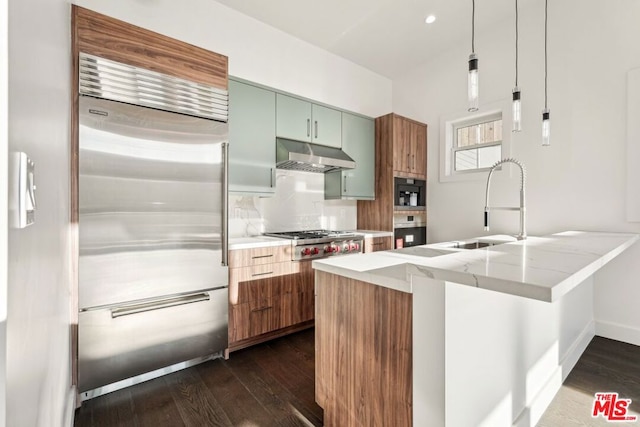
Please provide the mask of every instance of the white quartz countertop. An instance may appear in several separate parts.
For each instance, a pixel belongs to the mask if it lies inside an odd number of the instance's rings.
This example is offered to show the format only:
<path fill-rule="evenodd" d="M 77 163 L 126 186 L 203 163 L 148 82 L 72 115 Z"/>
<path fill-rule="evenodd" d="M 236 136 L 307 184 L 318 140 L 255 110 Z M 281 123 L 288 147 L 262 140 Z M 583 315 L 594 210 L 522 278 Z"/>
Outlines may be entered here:
<path fill-rule="evenodd" d="M 336 274 L 406 292 L 412 292 L 412 277 L 417 275 L 549 302 L 556 301 L 638 240 L 638 234 L 601 232 L 566 231 L 559 233 L 470 250 L 447 248 L 441 244 L 434 244 L 368 254 L 339 257 L 313 261 L 313 267 L 318 270 Z"/>
<path fill-rule="evenodd" d="M 354 230 L 351 232 L 361 235 L 365 238 L 369 238 L 384 237 L 394 236 L 394 233 L 391 231 L 368 230 Z"/>
<path fill-rule="evenodd" d="M 291 240 L 287 239 L 280 238 L 267 236 L 256 236 L 252 237 L 245 237 L 229 238 L 229 249 L 231 250 L 256 248 L 260 247 L 281 246 L 291 245 Z"/>

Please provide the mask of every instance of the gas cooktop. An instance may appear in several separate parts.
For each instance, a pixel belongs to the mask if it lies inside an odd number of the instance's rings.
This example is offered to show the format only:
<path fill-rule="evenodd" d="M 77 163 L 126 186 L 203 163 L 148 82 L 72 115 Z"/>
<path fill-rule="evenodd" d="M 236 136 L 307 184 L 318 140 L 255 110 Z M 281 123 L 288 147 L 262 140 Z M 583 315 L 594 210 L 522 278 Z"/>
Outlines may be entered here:
<path fill-rule="evenodd" d="M 268 236 L 284 238 L 296 240 L 307 239 L 337 238 L 352 238 L 357 236 L 354 233 L 345 231 L 338 231 L 324 230 L 319 230 L 294 231 L 282 232 L 264 233 L 264 235 Z"/>
<path fill-rule="evenodd" d="M 352 232 L 324 230 L 307 230 L 303 231 L 264 233 L 267 236 L 277 237 L 291 240 L 292 248 L 292 260 L 296 261 L 301 260 L 323 258 L 330 256 L 341 255 L 352 253 L 359 253 L 363 251 L 363 237 Z"/>

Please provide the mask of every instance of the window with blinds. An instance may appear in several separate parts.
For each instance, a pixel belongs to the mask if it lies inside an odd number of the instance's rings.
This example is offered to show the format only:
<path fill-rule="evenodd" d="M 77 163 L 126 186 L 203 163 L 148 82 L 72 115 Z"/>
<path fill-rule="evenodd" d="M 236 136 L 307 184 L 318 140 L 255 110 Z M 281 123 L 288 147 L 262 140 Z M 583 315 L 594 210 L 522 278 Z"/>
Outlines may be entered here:
<path fill-rule="evenodd" d="M 474 171 L 488 170 L 491 166 L 502 158 L 502 137 L 503 127 L 501 114 L 497 115 L 480 117 L 471 122 L 465 122 L 455 125 L 453 134 L 454 138 L 452 149 L 453 173 L 464 173 Z"/>

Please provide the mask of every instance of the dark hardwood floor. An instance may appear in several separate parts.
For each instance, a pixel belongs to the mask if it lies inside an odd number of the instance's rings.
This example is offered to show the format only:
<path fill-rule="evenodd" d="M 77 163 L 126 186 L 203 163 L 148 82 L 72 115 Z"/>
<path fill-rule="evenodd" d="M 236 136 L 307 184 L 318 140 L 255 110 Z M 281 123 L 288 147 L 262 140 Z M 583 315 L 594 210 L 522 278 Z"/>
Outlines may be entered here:
<path fill-rule="evenodd" d="M 75 415 L 75 426 L 142 426 L 165 427 L 192 426 L 196 427 L 213 426 L 322 426 L 324 412 L 314 401 L 314 329 L 304 331 L 232 353 L 229 360 L 218 359 L 84 402 Z"/>
<path fill-rule="evenodd" d="M 537 427 L 613 426 L 633 426 L 640 427 L 640 347 L 596 336 L 591 342 L 576 365 L 567 378 L 559 391 L 539 422 Z M 609 422 L 601 416 L 594 418 L 590 415 L 593 407 L 594 395 L 598 392 L 617 392 L 620 398 L 631 399 L 630 411 L 628 415 L 634 415 L 639 419 L 635 422 Z"/>
<path fill-rule="evenodd" d="M 163 377 L 87 401 L 76 411 L 75 426 L 151 426 L 155 427 L 204 426 L 321 426 L 323 421 L 322 409 L 314 403 L 314 329 L 301 332 L 233 353 L 228 361 L 219 359 Z M 539 427 L 555 427 L 625 425 L 640 427 L 640 346 L 635 346 L 595 336 L 538 424 Z M 609 423 L 601 417 L 591 418 L 594 393 L 607 391 L 618 392 L 621 398 L 632 399 L 631 414 L 639 416 L 636 423 Z"/>

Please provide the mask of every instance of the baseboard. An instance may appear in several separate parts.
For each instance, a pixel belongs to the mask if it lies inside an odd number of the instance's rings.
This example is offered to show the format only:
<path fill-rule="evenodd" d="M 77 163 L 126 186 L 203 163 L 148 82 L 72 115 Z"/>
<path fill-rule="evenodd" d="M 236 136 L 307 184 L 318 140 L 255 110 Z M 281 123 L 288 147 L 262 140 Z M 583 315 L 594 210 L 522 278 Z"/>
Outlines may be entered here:
<path fill-rule="evenodd" d="M 532 427 L 536 425 L 546 410 L 561 387 L 563 382 L 572 370 L 594 336 L 596 327 L 593 321 L 584 328 L 567 351 L 561 358 L 557 367 L 552 373 L 546 383 L 532 400 L 530 405 L 526 408 L 522 412 L 514 422 L 512 427 Z"/>
<path fill-rule="evenodd" d="M 77 393 L 76 387 L 77 386 L 73 385 L 67 394 L 63 426 L 68 427 L 74 427 L 74 418 L 75 414 Z"/>
<path fill-rule="evenodd" d="M 635 345 L 640 346 L 640 329 L 634 328 L 627 326 L 610 322 L 596 321 L 595 333 L 599 336 Z"/>

